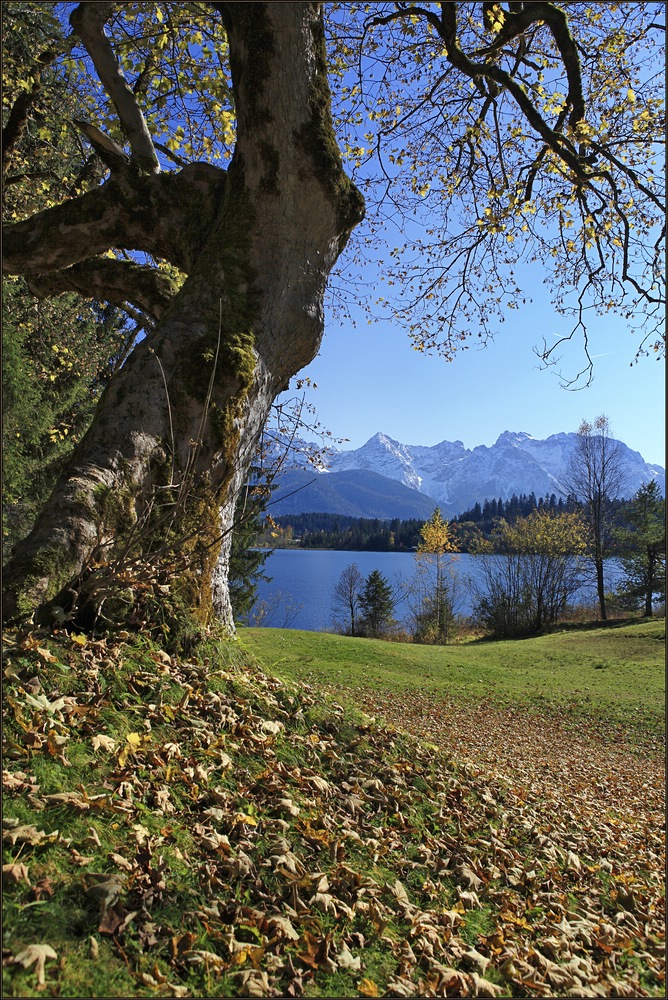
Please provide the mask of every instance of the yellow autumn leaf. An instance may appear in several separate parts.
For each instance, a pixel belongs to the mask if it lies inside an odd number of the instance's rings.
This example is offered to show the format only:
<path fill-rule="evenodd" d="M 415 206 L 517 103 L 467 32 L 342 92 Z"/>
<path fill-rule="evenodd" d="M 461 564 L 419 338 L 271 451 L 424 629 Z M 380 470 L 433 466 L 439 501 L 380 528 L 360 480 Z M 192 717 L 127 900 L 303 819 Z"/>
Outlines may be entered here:
<path fill-rule="evenodd" d="M 234 820 L 235 824 L 238 823 L 243 823 L 247 825 L 253 826 L 257 826 L 257 820 L 252 816 L 245 813 L 239 812 L 235 814 Z"/>
<path fill-rule="evenodd" d="M 368 978 L 364 978 L 358 985 L 358 991 L 362 996 L 375 997 L 379 997 L 380 995 L 377 984 L 372 980 Z"/>
<path fill-rule="evenodd" d="M 71 641 L 82 647 L 86 645 L 87 641 L 87 637 L 82 634 L 74 634 L 74 633 L 70 635 Z"/>
<path fill-rule="evenodd" d="M 135 753 L 140 747 L 150 739 L 149 735 L 145 735 L 135 732 L 126 735 L 126 745 L 120 752 L 118 758 L 119 767 L 124 767 L 127 762 L 129 757 Z"/>

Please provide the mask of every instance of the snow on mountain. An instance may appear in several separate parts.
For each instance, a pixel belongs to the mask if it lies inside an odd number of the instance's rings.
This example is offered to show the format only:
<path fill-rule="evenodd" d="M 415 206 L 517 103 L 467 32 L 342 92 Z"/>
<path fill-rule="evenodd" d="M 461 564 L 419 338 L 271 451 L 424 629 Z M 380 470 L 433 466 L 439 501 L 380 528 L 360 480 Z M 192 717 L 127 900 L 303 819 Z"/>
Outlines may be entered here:
<path fill-rule="evenodd" d="M 541 441 L 525 432 L 504 431 L 491 447 L 481 445 L 469 450 L 459 441 L 443 441 L 433 447 L 405 445 L 379 432 L 358 449 L 337 453 L 329 458 L 329 470 L 335 472 L 364 469 L 398 481 L 438 500 L 447 516 L 459 513 L 488 498 L 508 499 L 512 494 L 533 493 L 538 497 L 547 495 L 566 496 L 564 478 L 577 437 L 575 433 L 557 433 Z M 655 477 L 665 496 L 665 469 L 646 463 L 640 454 L 619 441 L 627 482 L 625 493 L 629 497 L 643 484 Z"/>
<path fill-rule="evenodd" d="M 340 452 L 331 459 L 329 465 L 330 471 L 340 472 L 355 469 L 366 469 L 391 479 L 398 480 L 411 488 L 424 492 L 428 492 L 423 486 L 423 477 L 415 471 L 415 462 L 411 449 L 382 433 L 377 433 L 360 448 L 353 451 Z"/>

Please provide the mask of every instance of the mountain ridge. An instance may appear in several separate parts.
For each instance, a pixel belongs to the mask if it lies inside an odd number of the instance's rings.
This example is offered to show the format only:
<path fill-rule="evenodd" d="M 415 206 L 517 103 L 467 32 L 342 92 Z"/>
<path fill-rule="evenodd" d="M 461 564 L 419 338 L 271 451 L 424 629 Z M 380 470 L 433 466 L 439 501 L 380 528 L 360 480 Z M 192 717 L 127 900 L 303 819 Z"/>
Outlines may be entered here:
<path fill-rule="evenodd" d="M 279 513 L 325 512 L 345 514 L 354 512 L 360 517 L 421 517 L 425 504 L 440 505 L 445 516 L 452 517 L 487 499 L 508 499 L 514 494 L 566 497 L 565 475 L 577 437 L 576 432 L 558 432 L 544 439 L 534 438 L 528 431 L 502 431 L 492 446 L 478 445 L 468 450 L 460 440 L 444 440 L 432 446 L 404 444 L 379 431 L 358 449 L 331 452 L 322 471 L 308 473 L 318 485 L 302 487 L 287 506 L 282 501 L 290 486 L 294 490 L 296 483 L 281 477 L 276 494 Z M 625 496 L 630 497 L 642 485 L 654 478 L 665 496 L 665 468 L 646 462 L 641 454 L 619 441 L 626 482 Z M 341 473 L 366 473 L 366 479 L 346 480 Z M 396 496 L 396 483 L 402 484 L 409 492 Z M 326 490 L 322 479 L 331 480 Z"/>

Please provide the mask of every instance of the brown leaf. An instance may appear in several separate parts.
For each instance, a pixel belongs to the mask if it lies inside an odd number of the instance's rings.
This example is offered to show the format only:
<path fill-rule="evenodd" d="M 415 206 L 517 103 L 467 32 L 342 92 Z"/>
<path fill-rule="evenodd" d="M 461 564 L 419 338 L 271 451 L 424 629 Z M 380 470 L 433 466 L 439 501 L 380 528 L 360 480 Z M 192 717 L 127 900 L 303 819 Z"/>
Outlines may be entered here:
<path fill-rule="evenodd" d="M 105 907 L 100 920 L 98 931 L 101 934 L 105 934 L 112 935 L 119 931 L 124 922 L 126 915 L 125 910 L 119 902 L 111 906 Z"/>
<path fill-rule="evenodd" d="M 479 976 L 476 972 L 472 972 L 471 977 L 473 981 L 473 996 L 491 998 L 502 996 L 503 992 L 503 988 Z"/>
<path fill-rule="evenodd" d="M 464 967 L 469 968 L 474 970 L 482 976 L 484 976 L 486 970 L 490 963 L 490 959 L 483 955 L 474 948 L 470 948 L 467 952 L 464 953 L 461 960 Z"/>
<path fill-rule="evenodd" d="M 28 872 L 29 871 L 28 866 L 22 863 L 4 864 L 2 868 L 3 877 L 7 877 L 17 883 L 22 880 L 24 880 L 29 883 Z"/>
<path fill-rule="evenodd" d="M 110 855 L 111 860 L 113 860 L 118 867 L 126 871 L 132 871 L 136 866 L 130 862 L 124 857 L 117 853 L 112 852 Z"/>
<path fill-rule="evenodd" d="M 31 825 L 21 825 L 7 831 L 3 834 L 3 839 L 14 845 L 18 843 L 27 843 L 35 845 L 56 840 L 59 836 L 59 832 L 55 831 L 49 834 L 42 830 L 37 830 L 35 826 Z"/>
<path fill-rule="evenodd" d="M 30 892 L 36 901 L 40 900 L 44 896 L 49 897 L 53 895 L 54 890 L 52 881 L 47 875 L 37 882 Z"/>
<path fill-rule="evenodd" d="M 81 793 L 74 791 L 67 791 L 69 792 L 54 793 L 46 795 L 43 798 L 48 802 L 55 804 L 69 805 L 77 811 L 82 813 L 88 811 L 90 807 L 89 803 L 82 798 Z"/>
<path fill-rule="evenodd" d="M 104 751 L 112 752 L 116 746 L 116 740 L 103 734 L 96 734 L 92 739 L 92 745 L 94 750 L 101 749 Z"/>

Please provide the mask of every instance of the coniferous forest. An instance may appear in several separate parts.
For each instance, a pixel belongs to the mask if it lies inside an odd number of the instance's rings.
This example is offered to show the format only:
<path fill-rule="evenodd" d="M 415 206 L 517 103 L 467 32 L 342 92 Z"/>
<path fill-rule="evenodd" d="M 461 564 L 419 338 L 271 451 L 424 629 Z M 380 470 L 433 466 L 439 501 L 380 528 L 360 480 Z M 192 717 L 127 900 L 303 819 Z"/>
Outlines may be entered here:
<path fill-rule="evenodd" d="M 290 547 L 352 551 L 407 552 L 414 550 L 419 544 L 423 519 L 390 520 L 364 518 L 328 513 L 310 513 L 283 515 L 272 519 L 270 524 L 257 536 L 256 543 L 260 547 L 279 548 Z M 486 499 L 451 519 L 450 524 L 460 552 L 468 552 L 474 540 L 488 539 L 501 519 L 510 524 L 530 515 L 533 510 L 548 511 L 558 514 L 579 510 L 581 505 L 571 498 L 559 498 L 554 494 L 538 498 L 532 493 L 511 496 L 508 500 Z M 614 501 L 620 526 L 624 525 L 624 511 L 629 500 Z"/>

